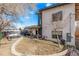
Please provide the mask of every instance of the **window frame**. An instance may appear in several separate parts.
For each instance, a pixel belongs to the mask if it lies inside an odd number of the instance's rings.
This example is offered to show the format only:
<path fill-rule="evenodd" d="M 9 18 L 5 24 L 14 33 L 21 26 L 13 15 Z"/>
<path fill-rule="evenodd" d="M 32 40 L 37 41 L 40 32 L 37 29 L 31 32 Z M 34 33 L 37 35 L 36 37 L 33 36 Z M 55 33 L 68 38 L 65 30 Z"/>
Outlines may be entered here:
<path fill-rule="evenodd" d="M 52 38 L 57 39 L 57 35 L 58 35 L 60 40 L 62 37 L 62 31 L 53 31 L 52 32 Z M 56 32 L 60 32 L 60 34 L 55 33 Z M 54 35 L 53 33 L 54 32 Z M 60 37 L 61 37 L 61 38 L 60 39 Z"/>
<path fill-rule="evenodd" d="M 62 21 L 63 13 L 62 11 L 58 11 L 58 12 L 52 14 L 52 22 L 61 21 Z"/>

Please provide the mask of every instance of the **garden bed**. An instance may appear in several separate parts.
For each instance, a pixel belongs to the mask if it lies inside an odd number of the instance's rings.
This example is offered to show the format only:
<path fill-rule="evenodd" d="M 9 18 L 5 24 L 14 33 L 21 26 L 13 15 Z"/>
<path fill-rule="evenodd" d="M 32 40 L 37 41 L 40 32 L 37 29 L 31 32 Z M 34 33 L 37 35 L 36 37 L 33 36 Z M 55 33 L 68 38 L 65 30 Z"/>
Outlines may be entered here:
<path fill-rule="evenodd" d="M 53 42 L 44 40 L 31 39 L 29 38 L 24 38 L 23 40 L 19 42 L 19 43 L 16 47 L 16 51 L 21 53 L 25 55 L 51 55 L 56 53 L 60 53 L 58 52 L 62 51 L 63 47 L 63 45 L 61 45 L 61 49 L 57 46 L 59 45 Z"/>

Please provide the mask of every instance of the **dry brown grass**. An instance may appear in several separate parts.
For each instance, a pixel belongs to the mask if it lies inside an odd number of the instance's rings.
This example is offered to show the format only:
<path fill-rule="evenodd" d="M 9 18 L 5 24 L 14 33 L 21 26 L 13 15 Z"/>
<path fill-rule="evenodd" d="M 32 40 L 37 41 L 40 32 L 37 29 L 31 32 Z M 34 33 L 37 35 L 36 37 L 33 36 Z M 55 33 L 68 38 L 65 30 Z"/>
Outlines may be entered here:
<path fill-rule="evenodd" d="M 25 38 L 16 46 L 16 50 L 19 52 L 24 54 L 25 55 L 50 55 L 61 51 L 62 49 L 59 48 L 57 44 L 49 41 L 42 40 L 38 40 L 34 39 Z M 62 47 L 63 49 L 63 46 Z"/>

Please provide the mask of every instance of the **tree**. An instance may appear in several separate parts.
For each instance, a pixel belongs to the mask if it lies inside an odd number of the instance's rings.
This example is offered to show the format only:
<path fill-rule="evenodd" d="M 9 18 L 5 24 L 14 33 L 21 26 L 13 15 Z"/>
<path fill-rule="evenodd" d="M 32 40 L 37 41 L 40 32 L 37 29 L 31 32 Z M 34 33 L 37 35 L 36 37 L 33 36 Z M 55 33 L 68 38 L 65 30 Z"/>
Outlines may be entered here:
<path fill-rule="evenodd" d="M 5 27 L 10 26 L 13 21 L 15 21 L 15 16 L 17 15 L 9 11 L 3 7 L 1 7 L 0 10 L 0 31 L 2 31 Z"/>
<path fill-rule="evenodd" d="M 54 23 L 55 27 L 55 29 L 54 27 L 55 32 L 59 30 L 59 29 L 63 29 L 63 27 L 62 23 L 59 23 L 62 21 L 58 21 Z M 57 34 L 57 38 L 58 46 L 61 48 L 59 37 Z"/>
<path fill-rule="evenodd" d="M 14 3 L 8 4 L 10 3 L 6 4 L 8 3 L 3 4 L 5 3 L 1 3 L 0 6 L 0 31 L 1 31 L 7 27 L 10 26 L 12 26 L 14 22 L 16 22 L 20 16 L 26 16 L 24 15 L 28 14 L 29 9 L 33 9 L 35 5 L 33 4 L 27 4 L 23 3 L 25 4 L 19 3 L 20 4 L 16 3 L 18 4 Z M 26 12 L 28 13 L 25 13 Z"/>

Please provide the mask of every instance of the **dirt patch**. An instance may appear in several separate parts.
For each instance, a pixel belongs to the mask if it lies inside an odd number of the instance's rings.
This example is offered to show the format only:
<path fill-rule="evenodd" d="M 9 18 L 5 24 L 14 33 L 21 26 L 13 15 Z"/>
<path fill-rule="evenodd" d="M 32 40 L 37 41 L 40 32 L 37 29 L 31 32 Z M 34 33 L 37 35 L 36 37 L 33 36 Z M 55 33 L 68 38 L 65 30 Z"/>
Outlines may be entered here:
<path fill-rule="evenodd" d="M 13 39 L 12 41 L 9 41 L 5 38 L 3 38 L 0 43 L 0 56 L 11 56 L 12 55 L 11 52 L 11 47 L 13 44 L 17 39 Z"/>
<path fill-rule="evenodd" d="M 59 48 L 57 44 L 49 41 L 42 40 L 38 40 L 34 39 L 24 38 L 16 47 L 16 51 L 17 51 L 24 54 L 25 55 L 49 55 L 57 53 L 61 51 L 62 49 Z M 62 47 L 63 49 L 63 46 Z"/>

